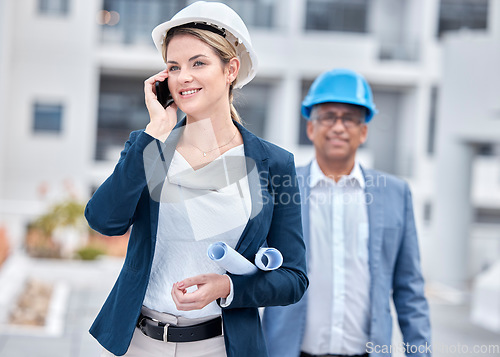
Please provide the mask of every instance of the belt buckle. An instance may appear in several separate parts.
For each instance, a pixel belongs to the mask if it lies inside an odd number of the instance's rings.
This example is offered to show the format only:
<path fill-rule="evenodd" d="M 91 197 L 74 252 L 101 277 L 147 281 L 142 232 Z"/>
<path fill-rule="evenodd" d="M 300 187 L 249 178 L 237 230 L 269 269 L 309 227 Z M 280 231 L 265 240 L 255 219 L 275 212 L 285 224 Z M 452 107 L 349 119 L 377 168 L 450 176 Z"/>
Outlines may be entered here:
<path fill-rule="evenodd" d="M 163 340 L 164 342 L 168 342 L 167 337 L 168 339 L 168 328 L 170 325 L 169 323 L 165 323 L 164 328 L 163 336 Z"/>

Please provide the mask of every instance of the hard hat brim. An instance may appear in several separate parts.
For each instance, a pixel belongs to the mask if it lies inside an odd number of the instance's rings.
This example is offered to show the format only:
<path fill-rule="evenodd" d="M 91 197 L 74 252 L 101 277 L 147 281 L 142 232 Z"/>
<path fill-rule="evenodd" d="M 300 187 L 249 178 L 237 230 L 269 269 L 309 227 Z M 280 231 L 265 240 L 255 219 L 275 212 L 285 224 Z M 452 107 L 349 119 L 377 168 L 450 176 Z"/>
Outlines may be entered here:
<path fill-rule="evenodd" d="M 370 122 L 374 115 L 378 113 L 377 109 L 365 103 L 363 103 L 346 98 L 341 98 L 337 97 L 333 98 L 325 97 L 323 98 L 319 98 L 313 102 L 307 101 L 303 101 L 301 109 L 302 114 L 306 120 L 310 120 L 310 116 L 313 106 L 326 103 L 341 103 L 350 104 L 363 107 L 368 111 L 365 118 L 365 123 Z"/>

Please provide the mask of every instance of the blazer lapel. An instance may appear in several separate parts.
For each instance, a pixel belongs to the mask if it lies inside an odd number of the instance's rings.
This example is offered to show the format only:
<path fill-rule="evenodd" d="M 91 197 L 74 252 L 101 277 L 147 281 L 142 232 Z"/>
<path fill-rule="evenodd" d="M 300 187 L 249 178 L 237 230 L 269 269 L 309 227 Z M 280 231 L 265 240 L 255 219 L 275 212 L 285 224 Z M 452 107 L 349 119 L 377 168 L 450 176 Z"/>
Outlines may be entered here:
<path fill-rule="evenodd" d="M 311 189 L 308 182 L 310 181 L 311 162 L 307 166 L 297 169 L 297 179 L 298 179 L 301 196 L 301 208 L 302 217 L 303 233 L 304 241 L 307 247 L 309 247 L 310 235 L 310 215 L 309 211 L 310 207 L 309 203 L 310 191 Z"/>
<path fill-rule="evenodd" d="M 271 199 L 267 190 L 269 180 L 267 176 L 269 171 L 268 162 L 268 154 L 260 139 L 246 129 L 240 124 L 235 122 L 243 138 L 247 169 L 247 174 L 251 197 L 252 202 L 252 206 L 250 218 L 236 246 L 236 250 L 241 254 L 249 258 L 255 253 L 253 249 L 247 250 L 253 242 L 259 242 L 259 240 L 254 240 L 254 237 L 260 237 L 261 231 L 266 226 L 261 223 L 264 217 L 263 211 L 268 210 L 269 206 L 266 208 L 265 202 L 272 205 L 272 202 L 267 202 Z"/>
<path fill-rule="evenodd" d="M 383 188 L 378 185 L 380 175 L 376 172 L 372 170 L 366 170 L 362 169 L 366 184 L 365 190 L 369 227 L 369 262 L 371 279 L 377 276 L 377 270 L 379 266 L 381 253 L 384 218 L 384 196 L 382 192 Z"/>

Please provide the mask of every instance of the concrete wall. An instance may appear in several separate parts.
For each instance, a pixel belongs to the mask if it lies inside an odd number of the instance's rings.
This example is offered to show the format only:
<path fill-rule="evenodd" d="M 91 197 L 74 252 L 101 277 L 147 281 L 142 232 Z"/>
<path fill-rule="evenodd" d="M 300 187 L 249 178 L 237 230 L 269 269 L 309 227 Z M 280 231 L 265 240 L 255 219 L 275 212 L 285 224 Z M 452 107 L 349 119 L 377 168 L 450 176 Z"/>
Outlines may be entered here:
<path fill-rule="evenodd" d="M 439 164 L 436 168 L 436 191 L 439 197 L 436 201 L 435 238 L 435 262 L 440 261 L 440 269 L 436 269 L 433 275 L 437 280 L 461 287 L 465 285 L 472 277 L 470 273 L 470 261 L 468 257 L 472 242 L 470 238 L 473 209 L 471 198 L 473 160 L 475 155 L 475 145 L 479 143 L 500 143 L 500 105 L 498 101 L 500 94 L 500 70 L 497 65 L 500 61 L 500 41 L 492 36 L 465 32 L 448 36 L 444 42 L 444 63 L 441 96 L 438 113 L 439 121 L 437 136 L 437 160 Z M 475 185 L 482 186 L 490 178 L 476 177 Z M 489 190 L 491 195 L 497 193 L 500 182 L 497 181 Z"/>
<path fill-rule="evenodd" d="M 96 117 L 95 98 L 98 70 L 94 65 L 96 28 L 92 20 L 95 13 L 95 2 L 71 2 L 70 13 L 67 17 L 56 18 L 37 14 L 35 1 L 24 0 L 15 2 L 15 17 L 26 19 L 13 23 L 14 42 L 13 50 L 16 60 L 11 67 L 11 73 L 17 80 L 13 81 L 11 95 L 9 99 L 11 120 L 8 125 L 8 130 L 17 134 L 10 138 L 11 153 L 5 165 L 10 174 L 10 180 L 7 184 L 11 189 L 6 194 L 6 199 L 18 199 L 29 200 L 37 195 L 38 186 L 44 182 L 56 184 L 69 180 L 80 186 L 86 170 L 86 166 L 90 163 L 89 144 L 94 133 L 92 129 Z M 58 103 L 63 105 L 62 131 L 58 134 L 34 133 L 33 128 L 33 106 L 35 102 L 46 103 Z M 33 180 L 34 171 L 38 180 Z"/>
<path fill-rule="evenodd" d="M 7 1 L 0 1 L 0 75 L 1 73 L 0 80 L 0 223 L 1 221 L 2 208 L 1 200 L 2 199 L 5 186 L 4 182 L 6 174 L 4 165 L 2 164 L 5 160 L 7 147 L 6 142 L 6 129 L 5 124 L 7 120 L 7 107 L 8 103 L 7 98 L 7 94 L 9 90 L 10 79 L 9 70 L 11 55 L 11 30 L 10 26 L 11 2 Z"/>

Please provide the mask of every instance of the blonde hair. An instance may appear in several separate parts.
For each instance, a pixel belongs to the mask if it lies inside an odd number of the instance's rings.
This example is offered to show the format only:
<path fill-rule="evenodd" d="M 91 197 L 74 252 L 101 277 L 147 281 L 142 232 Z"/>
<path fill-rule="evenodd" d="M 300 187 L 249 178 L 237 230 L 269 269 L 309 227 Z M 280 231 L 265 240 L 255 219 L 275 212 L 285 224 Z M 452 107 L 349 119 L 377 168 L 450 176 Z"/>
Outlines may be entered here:
<path fill-rule="evenodd" d="M 164 62 L 166 62 L 167 56 L 167 48 L 169 43 L 174 36 L 180 34 L 188 34 L 194 36 L 208 45 L 215 51 L 222 63 L 224 65 L 228 64 L 231 59 L 237 57 L 236 50 L 228 40 L 221 36 L 213 32 L 206 30 L 194 28 L 181 27 L 179 28 L 174 28 L 168 31 L 165 38 L 162 51 Z M 236 80 L 230 84 L 229 93 L 230 113 L 233 120 L 239 123 L 242 123 L 241 118 L 233 104 L 233 86 Z"/>

